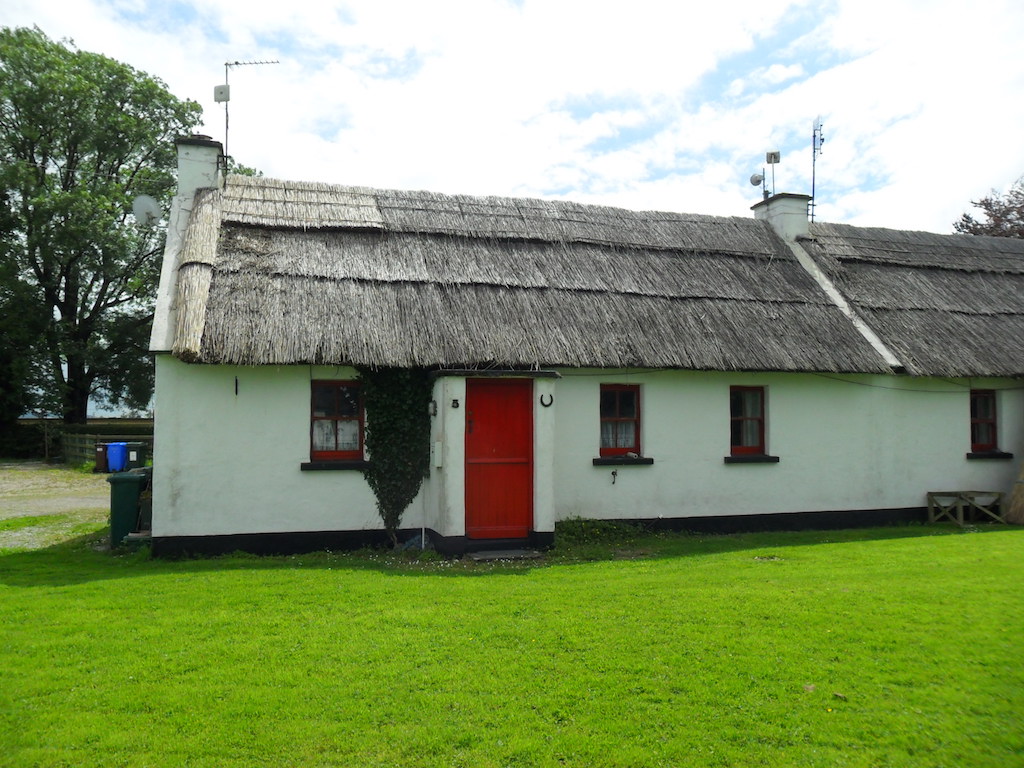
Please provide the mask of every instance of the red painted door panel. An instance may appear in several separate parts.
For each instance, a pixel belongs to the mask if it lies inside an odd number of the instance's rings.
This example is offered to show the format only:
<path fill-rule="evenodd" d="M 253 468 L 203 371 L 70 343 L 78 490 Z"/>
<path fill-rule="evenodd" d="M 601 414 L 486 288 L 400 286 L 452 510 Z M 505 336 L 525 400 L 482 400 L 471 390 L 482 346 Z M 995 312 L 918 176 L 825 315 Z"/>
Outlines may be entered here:
<path fill-rule="evenodd" d="M 466 533 L 468 538 L 525 538 L 532 527 L 533 499 L 533 381 L 528 379 L 469 379 L 467 383 L 466 410 Z"/>

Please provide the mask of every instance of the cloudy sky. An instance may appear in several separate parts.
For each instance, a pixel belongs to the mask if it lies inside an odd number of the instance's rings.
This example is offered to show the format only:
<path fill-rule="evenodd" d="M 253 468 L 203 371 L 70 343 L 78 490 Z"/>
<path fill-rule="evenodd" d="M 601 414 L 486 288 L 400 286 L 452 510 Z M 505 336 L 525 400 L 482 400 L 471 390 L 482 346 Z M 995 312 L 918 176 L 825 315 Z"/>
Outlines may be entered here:
<path fill-rule="evenodd" d="M 225 62 L 277 60 L 281 63 L 231 67 L 229 153 L 273 177 L 457 193 L 563 198 L 634 208 L 745 216 L 761 196 L 748 179 L 763 168 L 766 150 L 780 150 L 783 159 L 774 168 L 775 192 L 811 192 L 813 122 L 820 116 L 825 140 L 817 165 L 818 220 L 947 232 L 971 201 L 1024 175 L 1024 4 L 1017 0 L 860 0 L 691 2 L 664 0 L 296 0 L 270 3 L 263 0 L 2 0 L 0 26 L 36 25 L 53 39 L 71 38 L 80 49 L 100 52 L 161 78 L 178 97 L 195 99 L 204 106 L 206 134 L 224 140 L 224 108 L 213 100 L 213 87 L 225 81 Z"/>

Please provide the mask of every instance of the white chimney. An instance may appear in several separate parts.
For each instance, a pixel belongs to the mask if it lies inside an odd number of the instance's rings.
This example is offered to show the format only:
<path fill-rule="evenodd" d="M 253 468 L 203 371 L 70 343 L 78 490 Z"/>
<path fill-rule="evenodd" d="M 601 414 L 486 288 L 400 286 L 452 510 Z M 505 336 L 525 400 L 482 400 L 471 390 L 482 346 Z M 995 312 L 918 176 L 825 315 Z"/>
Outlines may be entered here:
<path fill-rule="evenodd" d="M 173 299 L 176 292 L 177 272 L 182 244 L 197 191 L 206 188 L 218 188 L 221 183 L 220 165 L 223 152 L 221 143 L 203 135 L 176 139 L 178 163 L 178 180 L 177 191 L 171 203 L 162 267 L 150 344 L 150 352 L 169 352 L 173 344 L 174 314 L 176 310 Z"/>
<path fill-rule="evenodd" d="M 808 206 L 812 198 L 808 195 L 787 193 L 780 193 L 766 199 L 752 206 L 756 220 L 767 220 L 772 227 L 784 240 L 791 241 L 809 236 L 808 213 Z"/>
<path fill-rule="evenodd" d="M 198 189 L 219 186 L 220 174 L 220 160 L 223 154 L 222 144 L 206 136 L 197 134 L 186 138 L 180 138 L 175 141 L 178 155 L 178 176 L 177 195 L 192 199 Z"/>

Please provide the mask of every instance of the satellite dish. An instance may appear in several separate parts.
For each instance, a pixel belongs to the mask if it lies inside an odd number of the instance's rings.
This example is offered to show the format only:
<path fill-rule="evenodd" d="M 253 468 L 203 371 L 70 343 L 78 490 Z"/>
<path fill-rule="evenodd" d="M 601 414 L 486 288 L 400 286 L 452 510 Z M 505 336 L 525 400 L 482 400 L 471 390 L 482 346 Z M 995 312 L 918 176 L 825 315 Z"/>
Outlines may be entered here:
<path fill-rule="evenodd" d="M 132 211 L 138 225 L 143 227 L 151 225 L 160 218 L 161 213 L 159 205 L 153 197 L 146 195 L 140 195 L 133 200 Z"/>
<path fill-rule="evenodd" d="M 749 180 L 751 185 L 756 186 L 761 185 L 764 179 L 764 177 L 760 174 L 756 173 L 751 176 Z"/>

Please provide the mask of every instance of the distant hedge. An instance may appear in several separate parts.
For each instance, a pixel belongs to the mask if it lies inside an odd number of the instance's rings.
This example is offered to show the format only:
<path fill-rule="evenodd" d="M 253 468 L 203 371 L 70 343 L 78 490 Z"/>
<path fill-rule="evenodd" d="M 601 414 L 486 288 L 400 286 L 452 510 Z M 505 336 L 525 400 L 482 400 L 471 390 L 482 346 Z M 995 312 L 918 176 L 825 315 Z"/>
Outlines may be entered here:
<path fill-rule="evenodd" d="M 152 420 L 142 421 L 125 421 L 94 423 L 82 425 L 62 425 L 64 433 L 71 434 L 114 435 L 152 435 L 154 427 Z"/>
<path fill-rule="evenodd" d="M 54 424 L 45 427 L 43 422 L 24 423 L 16 422 L 12 424 L 0 425 L 0 457 L 14 459 L 36 459 L 51 458 L 60 453 L 60 439 L 64 425 Z M 47 451 L 47 438 L 49 443 L 49 451 Z"/>
<path fill-rule="evenodd" d="M 153 436 L 153 421 L 144 419 L 134 420 L 110 420 L 96 421 L 83 425 L 67 425 L 58 419 L 24 419 L 17 422 L 0 425 L 0 458 L 17 459 L 53 459 L 63 454 L 62 439 L 64 434 L 108 435 L 128 436 L 132 435 Z"/>

